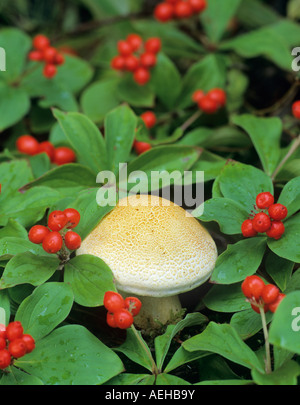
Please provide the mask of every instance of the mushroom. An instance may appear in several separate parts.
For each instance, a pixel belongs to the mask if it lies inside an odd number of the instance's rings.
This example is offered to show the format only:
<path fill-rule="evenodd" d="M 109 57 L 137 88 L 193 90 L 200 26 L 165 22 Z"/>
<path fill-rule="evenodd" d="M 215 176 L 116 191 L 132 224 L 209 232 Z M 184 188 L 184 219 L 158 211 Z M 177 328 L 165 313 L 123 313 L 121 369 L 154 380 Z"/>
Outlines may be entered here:
<path fill-rule="evenodd" d="M 182 309 L 178 294 L 189 291 L 203 284 L 210 276 L 214 268 L 217 257 L 217 249 L 214 241 L 206 229 L 202 226 L 198 220 L 177 204 L 163 198 L 151 195 L 140 195 L 122 198 L 113 210 L 105 216 L 94 230 L 87 236 L 76 254 L 90 254 L 101 258 L 112 270 L 117 290 L 124 296 L 135 296 L 141 300 L 142 306 L 140 314 L 135 317 L 135 325 L 142 329 L 154 329 L 169 322 L 182 314 Z"/>

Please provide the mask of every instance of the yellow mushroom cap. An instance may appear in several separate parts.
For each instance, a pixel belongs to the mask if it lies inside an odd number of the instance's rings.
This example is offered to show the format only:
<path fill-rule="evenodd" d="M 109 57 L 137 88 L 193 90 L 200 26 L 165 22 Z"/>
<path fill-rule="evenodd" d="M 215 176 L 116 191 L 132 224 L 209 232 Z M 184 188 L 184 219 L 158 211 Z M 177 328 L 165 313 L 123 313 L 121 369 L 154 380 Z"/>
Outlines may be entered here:
<path fill-rule="evenodd" d="M 214 241 L 205 228 L 191 215 L 181 207 L 160 197 L 147 195 L 140 195 L 121 199 L 115 208 L 105 216 L 95 229 L 89 234 L 77 251 L 77 255 L 82 254 L 91 254 L 99 257 L 106 262 L 113 272 L 117 289 L 132 294 L 157 297 L 166 297 L 189 291 L 204 283 L 209 277 L 214 268 L 217 257 L 217 249 Z"/>

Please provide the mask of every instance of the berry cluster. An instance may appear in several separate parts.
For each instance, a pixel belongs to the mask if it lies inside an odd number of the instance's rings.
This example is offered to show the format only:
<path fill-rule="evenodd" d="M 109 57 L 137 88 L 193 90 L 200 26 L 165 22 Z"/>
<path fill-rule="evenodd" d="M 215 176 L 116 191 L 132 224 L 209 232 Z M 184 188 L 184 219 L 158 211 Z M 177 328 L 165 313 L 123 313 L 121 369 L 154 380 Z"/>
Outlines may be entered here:
<path fill-rule="evenodd" d="M 154 10 L 154 16 L 158 21 L 162 22 L 166 22 L 172 19 L 179 19 L 188 18 L 192 16 L 203 12 L 207 5 L 206 0 L 165 0 L 157 5 Z"/>
<path fill-rule="evenodd" d="M 118 51 L 118 55 L 113 58 L 111 62 L 111 67 L 116 70 L 121 71 L 125 71 L 133 73 L 133 78 L 136 83 L 142 86 L 146 84 L 151 79 L 150 69 L 156 65 L 157 61 L 157 54 L 161 48 L 161 43 L 160 39 L 156 37 L 150 38 L 143 42 L 143 39 L 137 34 L 132 33 L 127 36 L 126 40 L 120 40 L 117 45 Z"/>
<path fill-rule="evenodd" d="M 213 114 L 217 112 L 221 108 L 225 106 L 226 102 L 226 94 L 224 90 L 219 88 L 215 88 L 210 90 L 206 93 L 202 90 L 196 90 L 192 95 L 192 99 L 198 106 L 200 110 L 207 114 Z"/>
<path fill-rule="evenodd" d="M 51 212 L 48 217 L 48 226 L 38 225 L 34 225 L 29 231 L 28 237 L 30 241 L 36 244 L 42 244 L 43 248 L 47 253 L 54 254 L 59 252 L 64 246 L 70 250 L 77 250 L 81 245 L 81 238 L 79 234 L 71 230 L 77 226 L 80 220 L 80 215 L 78 211 L 72 208 L 68 208 L 63 211 L 57 210 Z"/>
<path fill-rule="evenodd" d="M 57 73 L 57 66 L 63 64 L 65 60 L 63 55 L 54 47 L 51 44 L 49 38 L 41 34 L 39 34 L 34 37 L 33 42 L 33 46 L 34 50 L 29 53 L 28 58 L 32 61 L 44 62 L 43 76 L 49 79 L 53 78 Z"/>
<path fill-rule="evenodd" d="M 263 280 L 257 275 L 247 276 L 243 282 L 241 286 L 243 293 L 250 303 L 252 308 L 255 312 L 260 313 L 260 308 L 263 308 L 264 312 L 270 311 L 274 313 L 276 310 L 279 304 L 285 296 L 285 294 L 281 293 L 277 286 L 273 284 L 265 284 Z"/>
<path fill-rule="evenodd" d="M 47 141 L 38 142 L 33 136 L 29 135 L 22 135 L 17 139 L 16 144 L 17 150 L 21 153 L 33 156 L 34 155 L 42 153 L 46 153 L 52 163 L 59 165 L 75 162 L 76 156 L 74 152 L 71 148 L 64 146 L 59 147 L 55 147 L 51 142 Z"/>
<path fill-rule="evenodd" d="M 140 312 L 141 306 L 141 302 L 138 298 L 134 297 L 128 297 L 124 299 L 120 294 L 112 291 L 107 291 L 104 296 L 103 305 L 107 309 L 108 313 L 106 318 L 108 325 L 114 328 L 126 329 L 130 327 L 134 321 L 134 317 Z"/>
<path fill-rule="evenodd" d="M 22 323 L 18 321 L 14 321 L 9 323 L 6 328 L 4 324 L 0 324 L 0 369 L 5 369 L 11 364 L 13 359 L 22 357 L 26 354 L 31 352 L 35 347 L 35 341 L 30 334 L 24 334 Z"/>
<path fill-rule="evenodd" d="M 246 237 L 251 237 L 255 236 L 259 233 L 266 233 L 267 236 L 276 240 L 280 239 L 284 233 L 285 227 L 282 221 L 286 217 L 288 213 L 287 208 L 283 205 L 279 203 L 274 203 L 274 199 L 273 195 L 269 192 L 262 192 L 257 195 L 256 200 L 255 210 L 259 212 L 252 211 L 249 218 L 244 221 L 241 226 L 242 235 Z"/>
<path fill-rule="evenodd" d="M 148 129 L 150 129 L 156 125 L 157 119 L 155 114 L 151 111 L 146 111 L 140 115 L 140 117 L 143 121 L 145 125 Z M 136 153 L 139 155 L 151 149 L 153 147 L 147 142 L 139 141 L 135 140 L 133 144 L 133 147 Z"/>
<path fill-rule="evenodd" d="M 292 105 L 292 112 L 293 116 L 297 119 L 300 119 L 300 100 L 295 101 Z"/>

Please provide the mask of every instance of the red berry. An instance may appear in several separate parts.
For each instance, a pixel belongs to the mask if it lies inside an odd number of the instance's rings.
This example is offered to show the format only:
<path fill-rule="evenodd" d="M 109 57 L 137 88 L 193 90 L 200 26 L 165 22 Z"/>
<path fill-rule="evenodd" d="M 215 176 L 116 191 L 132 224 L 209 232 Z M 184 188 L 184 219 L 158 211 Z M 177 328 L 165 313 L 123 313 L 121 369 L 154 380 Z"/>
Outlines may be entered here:
<path fill-rule="evenodd" d="M 271 226 L 271 220 L 269 216 L 266 213 L 262 212 L 258 212 L 254 217 L 252 221 L 253 226 L 254 230 L 260 233 L 266 232 Z"/>
<path fill-rule="evenodd" d="M 138 58 L 134 55 L 129 55 L 125 57 L 125 68 L 126 70 L 134 72 L 140 65 L 140 62 Z"/>
<path fill-rule="evenodd" d="M 0 324 L 0 336 L 1 338 L 5 338 L 6 340 L 6 326 L 4 324 Z"/>
<path fill-rule="evenodd" d="M 6 339 L 4 337 L 0 337 L 0 350 L 5 349 L 6 347 Z"/>
<path fill-rule="evenodd" d="M 27 350 L 26 344 L 22 339 L 21 337 L 10 342 L 8 348 L 9 353 L 15 358 L 19 358 L 25 355 Z"/>
<path fill-rule="evenodd" d="M 198 105 L 199 107 L 204 113 L 209 114 L 213 114 L 217 111 L 218 107 L 218 103 L 217 102 L 206 95 L 205 96 L 201 98 L 198 102 Z"/>
<path fill-rule="evenodd" d="M 145 45 L 145 51 L 148 52 L 157 54 L 161 49 L 161 41 L 158 37 L 154 37 L 146 40 Z"/>
<path fill-rule="evenodd" d="M 260 310 L 258 305 L 252 304 L 251 303 L 251 307 L 255 312 L 260 313 Z M 264 312 L 267 312 L 269 309 L 268 305 L 265 305 L 263 306 Z"/>
<path fill-rule="evenodd" d="M 274 313 L 277 309 L 278 306 L 285 296 L 285 294 L 281 293 L 280 292 L 276 300 L 270 304 L 269 305 L 269 310 Z"/>
<path fill-rule="evenodd" d="M 115 313 L 115 312 L 119 311 L 125 307 L 124 300 L 122 296 L 118 293 L 113 291 L 107 291 L 104 296 L 103 303 L 104 307 L 111 313 Z"/>
<path fill-rule="evenodd" d="M 59 232 L 53 231 L 54 232 L 50 232 L 44 239 L 42 245 L 44 250 L 48 253 L 52 254 L 56 253 L 61 249 L 63 245 L 63 241 L 62 237 Z"/>
<path fill-rule="evenodd" d="M 38 149 L 38 153 L 46 153 L 51 161 L 53 161 L 55 152 L 55 148 L 53 144 L 51 142 L 47 141 L 44 141 L 40 143 Z"/>
<path fill-rule="evenodd" d="M 130 43 L 124 40 L 120 40 L 117 45 L 118 51 L 120 55 L 126 56 L 130 55 L 133 51 L 133 49 Z"/>
<path fill-rule="evenodd" d="M 55 65 L 53 64 L 46 64 L 43 70 L 43 74 L 45 78 L 49 79 L 53 78 L 56 74 L 57 73 L 57 69 Z"/>
<path fill-rule="evenodd" d="M 134 141 L 133 147 L 136 153 L 139 155 L 151 149 L 152 147 L 149 143 L 145 142 L 138 141 Z"/>
<path fill-rule="evenodd" d="M 121 329 L 125 329 L 129 328 L 132 324 L 134 320 L 133 321 L 133 316 L 129 311 L 125 309 L 121 309 L 114 314 L 114 318 L 116 323 L 116 326 Z"/>
<path fill-rule="evenodd" d="M 299 119 L 300 117 L 300 100 L 296 101 L 292 104 L 292 114 L 293 114 L 295 118 Z"/>
<path fill-rule="evenodd" d="M 120 55 L 116 55 L 111 61 L 111 67 L 116 70 L 120 70 L 120 71 L 125 69 L 125 57 L 124 57 Z"/>
<path fill-rule="evenodd" d="M 276 220 L 272 221 L 270 229 L 269 228 L 266 232 L 267 236 L 272 238 L 276 240 L 280 239 L 282 235 L 283 235 L 285 231 L 285 227 L 283 223 L 281 221 L 277 221 Z"/>
<path fill-rule="evenodd" d="M 172 4 L 164 2 L 162 2 L 157 5 L 154 10 L 154 16 L 158 21 L 162 22 L 166 22 L 172 19 L 174 12 L 174 8 Z"/>
<path fill-rule="evenodd" d="M 125 299 L 125 307 L 132 315 L 133 316 L 137 316 L 140 311 L 142 304 L 140 300 L 138 298 L 134 297 L 128 297 L 126 298 Z"/>
<path fill-rule="evenodd" d="M 81 239 L 80 235 L 73 231 L 68 231 L 65 235 L 64 239 L 66 247 L 70 250 L 77 250 L 81 245 Z"/>
<path fill-rule="evenodd" d="M 252 221 L 251 219 L 247 219 L 242 223 L 241 230 L 244 237 L 253 237 L 257 235 L 257 231 L 254 230 Z"/>
<path fill-rule="evenodd" d="M 67 227 L 68 229 L 75 228 L 78 224 L 80 220 L 80 214 L 76 209 L 72 208 L 68 208 L 63 211 L 63 212 L 67 218 Z"/>
<path fill-rule="evenodd" d="M 32 336 L 28 334 L 24 334 L 22 337 L 22 339 L 26 346 L 26 353 L 28 353 L 32 352 L 35 347 L 35 341 Z"/>
<path fill-rule="evenodd" d="M 18 138 L 16 142 L 16 146 L 19 152 L 30 155 L 34 155 L 38 153 L 39 144 L 38 142 L 33 136 L 29 135 L 23 135 Z"/>
<path fill-rule="evenodd" d="M 193 10 L 191 4 L 185 1 L 179 1 L 175 4 L 174 9 L 174 13 L 177 18 L 188 18 L 193 14 Z"/>
<path fill-rule="evenodd" d="M 130 44 L 133 51 L 135 51 L 139 50 L 142 45 L 143 41 L 141 37 L 137 34 L 132 33 L 127 36 L 126 41 Z"/>
<path fill-rule="evenodd" d="M 73 150 L 68 147 L 62 146 L 60 147 L 58 147 L 55 149 L 54 158 L 53 162 L 58 165 L 61 165 L 75 162 L 76 160 L 76 156 Z"/>
<path fill-rule="evenodd" d="M 57 232 L 64 228 L 67 224 L 68 220 L 67 217 L 63 211 L 59 210 L 54 210 L 49 214 L 48 221 L 48 227 L 53 231 L 57 231 Z"/>
<path fill-rule="evenodd" d="M 243 294 L 248 298 L 253 298 L 258 301 L 261 296 L 263 289 L 265 285 L 263 280 L 259 277 L 255 275 L 251 275 L 251 276 L 246 277 L 241 286 Z"/>
<path fill-rule="evenodd" d="M 108 311 L 106 318 L 107 323 L 110 327 L 115 328 L 117 327 L 116 322 L 114 316 L 114 314 L 109 312 Z"/>
<path fill-rule="evenodd" d="M 172 4 L 176 4 L 179 0 L 165 0 L 166 3 Z"/>
<path fill-rule="evenodd" d="M 29 51 L 28 58 L 29 60 L 34 61 L 42 61 L 43 59 L 43 53 L 41 51 L 35 50 L 30 52 Z"/>
<path fill-rule="evenodd" d="M 272 284 L 268 284 L 264 286 L 261 296 L 262 299 L 265 304 L 270 304 L 274 302 L 277 298 L 280 292 L 277 286 L 276 286 Z"/>
<path fill-rule="evenodd" d="M 55 56 L 54 63 L 56 65 L 60 65 L 64 64 L 65 60 L 64 56 L 60 53 L 57 52 Z"/>
<path fill-rule="evenodd" d="M 50 46 L 50 40 L 45 35 L 39 34 L 35 36 L 33 40 L 33 47 L 39 50 L 43 50 L 48 47 Z"/>
<path fill-rule="evenodd" d="M 151 68 L 156 65 L 157 60 L 156 55 L 157 54 L 146 52 L 140 56 L 140 61 L 141 65 L 147 68 Z"/>
<path fill-rule="evenodd" d="M 214 88 L 216 89 L 211 89 L 207 94 L 208 98 L 209 97 L 217 103 L 219 107 L 223 107 L 226 103 L 226 94 L 224 90 L 219 88 Z"/>
<path fill-rule="evenodd" d="M 143 67 L 139 67 L 134 73 L 134 80 L 140 85 L 144 85 L 149 81 L 151 76 L 150 75 L 149 71 L 145 68 Z"/>
<path fill-rule="evenodd" d="M 7 349 L 3 349 L 1 350 L 0 351 L 0 369 L 2 369 L 2 370 L 6 368 L 10 365 L 11 361 L 11 356 Z"/>
<path fill-rule="evenodd" d="M 258 208 L 263 209 L 267 208 L 273 204 L 274 203 L 274 199 L 273 195 L 269 192 L 262 192 L 258 194 L 256 198 L 256 204 Z"/>
<path fill-rule="evenodd" d="M 46 48 L 45 48 L 43 52 L 43 57 L 46 63 L 49 64 L 55 64 L 55 63 L 57 52 L 56 48 L 50 46 Z"/>
<path fill-rule="evenodd" d="M 141 117 L 144 122 L 146 127 L 149 129 L 156 125 L 156 115 L 151 111 L 144 111 L 146 112 L 142 113 L 140 117 Z"/>
<path fill-rule="evenodd" d="M 8 324 L 6 328 L 6 337 L 9 341 L 13 341 L 14 340 L 22 337 L 23 333 L 23 328 L 21 322 L 17 321 L 13 321 Z"/>
<path fill-rule="evenodd" d="M 287 208 L 283 205 L 279 203 L 274 204 L 270 205 L 268 211 L 271 218 L 278 221 L 282 220 L 287 217 L 288 212 Z"/>
<path fill-rule="evenodd" d="M 196 103 L 198 103 L 205 95 L 204 91 L 200 90 L 196 90 L 192 95 L 192 100 Z"/>
<path fill-rule="evenodd" d="M 50 230 L 46 227 L 42 225 L 34 225 L 29 231 L 28 235 L 29 239 L 32 243 L 39 244 L 41 244 L 48 233 L 50 233 Z"/>
<path fill-rule="evenodd" d="M 207 8 L 207 4 L 206 0 L 187 0 L 189 4 L 190 4 L 192 8 L 194 13 L 200 13 L 205 10 L 206 6 Z"/>

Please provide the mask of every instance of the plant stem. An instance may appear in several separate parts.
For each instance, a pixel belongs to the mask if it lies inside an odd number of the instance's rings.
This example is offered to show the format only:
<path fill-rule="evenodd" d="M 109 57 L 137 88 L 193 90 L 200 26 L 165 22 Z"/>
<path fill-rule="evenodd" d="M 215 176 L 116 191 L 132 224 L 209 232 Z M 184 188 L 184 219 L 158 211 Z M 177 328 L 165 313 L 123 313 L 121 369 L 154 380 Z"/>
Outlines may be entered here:
<path fill-rule="evenodd" d="M 300 134 L 295 140 L 294 142 L 287 153 L 281 161 L 273 173 L 271 178 L 273 182 L 280 170 L 293 153 L 295 152 L 300 145 Z"/>
<path fill-rule="evenodd" d="M 182 127 L 180 127 L 183 132 L 191 125 L 201 116 L 202 112 L 202 111 L 199 110 L 197 111 L 180 126 Z"/>
<path fill-rule="evenodd" d="M 131 328 L 131 329 L 135 335 L 139 343 L 145 352 L 150 361 L 152 365 L 152 371 L 154 375 L 158 375 L 159 373 L 157 366 L 154 360 L 148 347 L 140 336 L 134 325 L 132 323 Z"/>
<path fill-rule="evenodd" d="M 265 342 L 266 357 L 265 362 L 265 370 L 267 374 L 271 373 L 272 372 L 271 363 L 270 346 L 269 341 L 269 337 L 268 332 L 266 319 L 265 315 L 264 308 L 263 306 L 259 306 L 259 308 L 261 316 L 262 323 L 264 336 Z"/>

